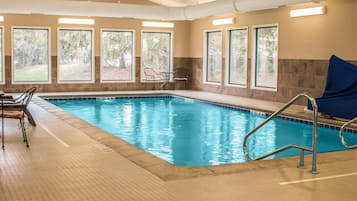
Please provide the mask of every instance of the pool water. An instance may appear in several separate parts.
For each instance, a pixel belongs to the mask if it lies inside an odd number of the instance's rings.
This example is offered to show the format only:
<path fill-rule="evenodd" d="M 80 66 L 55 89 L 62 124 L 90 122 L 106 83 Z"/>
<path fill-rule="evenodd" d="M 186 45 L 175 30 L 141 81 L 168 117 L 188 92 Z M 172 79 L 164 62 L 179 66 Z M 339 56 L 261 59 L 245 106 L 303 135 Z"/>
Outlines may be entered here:
<path fill-rule="evenodd" d="M 142 98 L 105 98 L 48 100 L 53 104 L 78 117 L 126 141 L 131 144 L 173 164 L 181 166 L 204 166 L 245 162 L 242 146 L 244 136 L 252 129 L 266 119 L 266 115 L 215 105 L 200 101 L 177 97 L 144 97 Z M 274 150 L 284 145 L 295 144 L 311 146 L 312 124 L 276 118 L 251 137 L 248 142 L 248 148 L 250 155 L 254 158 Z M 345 150 L 338 136 L 339 130 L 319 126 L 318 131 L 318 152 L 327 152 Z M 278 154 L 269 158 L 283 157 L 298 155 L 300 151 L 290 150 Z M 346 140 L 350 143 L 357 143 L 357 135 L 353 137 L 353 133 L 345 132 Z"/>

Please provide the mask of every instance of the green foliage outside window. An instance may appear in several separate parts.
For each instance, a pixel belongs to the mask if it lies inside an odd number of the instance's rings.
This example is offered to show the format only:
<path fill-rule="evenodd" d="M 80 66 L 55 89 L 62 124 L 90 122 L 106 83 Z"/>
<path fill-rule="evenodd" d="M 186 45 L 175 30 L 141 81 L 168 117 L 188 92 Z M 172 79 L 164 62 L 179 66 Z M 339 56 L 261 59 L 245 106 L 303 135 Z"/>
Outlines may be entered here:
<path fill-rule="evenodd" d="M 229 32 L 230 36 L 229 55 L 229 84 L 246 85 L 247 75 L 246 71 L 247 63 L 248 40 L 248 30 L 246 29 L 238 29 L 236 30 L 232 30 Z"/>
<path fill-rule="evenodd" d="M 109 81 L 125 81 L 132 80 L 132 76 L 133 56 L 134 58 L 133 51 L 133 32 L 129 31 L 103 31 L 102 34 L 102 68 L 101 74 L 102 80 Z"/>
<path fill-rule="evenodd" d="M 23 28 L 14 28 L 12 38 L 13 36 L 13 64 L 12 62 L 14 73 L 13 71 L 14 82 L 45 82 L 49 81 L 49 29 Z"/>
<path fill-rule="evenodd" d="M 142 37 L 142 56 L 141 54 L 142 64 L 141 69 L 149 68 L 154 70 L 159 76 L 155 79 L 160 79 L 160 72 L 167 72 L 171 70 L 170 68 L 171 64 L 170 65 L 171 55 L 171 33 L 159 32 L 143 32 Z"/>
<path fill-rule="evenodd" d="M 212 32 L 207 32 L 207 58 L 206 63 L 207 67 L 206 72 L 206 81 L 211 82 L 219 82 L 221 81 L 221 77 L 222 57 L 222 32 L 220 31 L 216 31 Z"/>
<path fill-rule="evenodd" d="M 257 47 L 256 54 L 256 86 L 259 86 L 271 88 L 276 88 L 277 78 L 277 71 L 278 63 L 277 65 L 278 41 L 278 28 L 275 26 L 271 27 L 265 27 L 257 28 L 256 32 L 256 49 Z"/>
<path fill-rule="evenodd" d="M 0 26 L 0 82 L 3 82 L 3 30 Z"/>
<path fill-rule="evenodd" d="M 59 55 L 58 61 L 59 67 L 58 65 L 59 81 L 92 81 L 92 53 L 93 49 L 92 42 L 92 30 L 82 30 L 60 29 L 58 37 Z"/>

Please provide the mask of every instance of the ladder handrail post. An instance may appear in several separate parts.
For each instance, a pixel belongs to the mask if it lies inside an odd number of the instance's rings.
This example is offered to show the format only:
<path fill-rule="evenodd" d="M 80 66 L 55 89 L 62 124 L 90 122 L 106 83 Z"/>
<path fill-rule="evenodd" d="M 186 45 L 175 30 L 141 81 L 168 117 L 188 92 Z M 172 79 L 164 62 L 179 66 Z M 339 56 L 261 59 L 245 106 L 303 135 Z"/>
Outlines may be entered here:
<path fill-rule="evenodd" d="M 304 150 L 300 150 L 300 158 L 298 168 L 304 168 Z"/>
<path fill-rule="evenodd" d="M 318 140 L 317 142 L 318 137 L 318 133 L 317 129 L 318 129 L 317 125 L 318 121 L 318 116 L 317 105 L 315 99 L 311 99 L 309 98 L 310 103 L 312 104 L 313 110 L 313 131 L 312 148 L 312 167 L 311 172 L 312 174 L 316 174 L 318 173 L 316 165 L 317 161 L 317 146 Z"/>

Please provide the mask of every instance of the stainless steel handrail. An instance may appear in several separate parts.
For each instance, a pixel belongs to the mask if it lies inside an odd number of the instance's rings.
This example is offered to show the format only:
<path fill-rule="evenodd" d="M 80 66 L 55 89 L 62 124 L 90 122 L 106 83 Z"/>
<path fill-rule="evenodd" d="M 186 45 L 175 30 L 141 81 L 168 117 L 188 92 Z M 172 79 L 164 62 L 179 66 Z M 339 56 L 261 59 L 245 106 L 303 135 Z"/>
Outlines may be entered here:
<path fill-rule="evenodd" d="M 300 158 L 299 167 L 303 167 L 304 165 L 304 151 L 308 151 L 312 152 L 312 166 L 311 173 L 315 174 L 318 173 L 316 165 L 317 159 L 317 141 L 318 135 L 317 131 L 318 109 L 315 99 L 310 96 L 306 93 L 300 93 L 293 98 L 285 105 L 282 108 L 275 112 L 270 116 L 263 122 L 255 128 L 252 130 L 245 136 L 243 144 L 243 151 L 245 156 L 248 161 L 255 160 L 260 160 L 270 156 L 286 150 L 292 148 L 300 149 L 301 151 Z M 274 151 L 259 157 L 255 159 L 252 159 L 249 155 L 247 148 L 247 146 L 248 138 L 254 134 L 254 133 L 265 125 L 275 117 L 285 110 L 291 105 L 299 99 L 302 97 L 305 97 L 311 102 L 313 110 L 313 126 L 312 147 L 306 147 L 298 145 L 292 144 L 284 146 Z"/>
<path fill-rule="evenodd" d="M 353 149 L 357 148 L 357 144 L 355 145 L 347 145 L 349 144 L 345 141 L 343 133 L 345 128 L 346 127 L 351 124 L 355 122 L 357 122 L 357 117 L 353 119 L 348 122 L 347 122 L 341 126 L 339 136 L 343 145 L 347 148 L 349 149 Z"/>

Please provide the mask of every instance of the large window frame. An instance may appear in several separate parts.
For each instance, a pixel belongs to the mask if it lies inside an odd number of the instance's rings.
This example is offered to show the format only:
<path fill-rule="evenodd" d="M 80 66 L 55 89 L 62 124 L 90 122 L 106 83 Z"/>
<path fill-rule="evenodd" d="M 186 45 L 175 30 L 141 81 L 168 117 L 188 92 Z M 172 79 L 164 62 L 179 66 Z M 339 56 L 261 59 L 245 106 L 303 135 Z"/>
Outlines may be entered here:
<path fill-rule="evenodd" d="M 169 65 L 169 70 L 167 75 L 162 75 L 163 77 L 168 76 L 169 82 L 173 82 L 173 72 L 174 68 L 173 63 L 173 43 L 174 33 L 173 31 L 159 30 L 141 30 L 141 50 L 140 69 L 140 82 L 143 83 L 150 83 L 165 82 L 165 80 L 163 79 L 159 80 L 155 80 L 151 81 L 152 80 L 146 80 L 142 78 L 144 78 L 143 63 L 143 58 L 142 60 L 143 53 L 142 55 L 143 49 L 143 34 L 146 33 L 159 33 L 170 34 L 170 42 Z M 156 73 L 161 73 L 159 72 L 158 72 Z"/>
<path fill-rule="evenodd" d="M 102 28 L 100 32 L 101 32 L 100 41 L 101 45 L 101 49 L 100 74 L 100 82 L 103 83 L 135 83 L 136 81 L 136 67 L 135 63 L 136 59 L 135 50 L 136 45 L 135 42 L 136 31 L 132 29 L 114 29 Z M 103 45 L 102 40 L 103 32 L 131 32 L 132 36 L 132 59 L 131 72 L 131 76 L 130 80 L 107 80 L 103 79 L 103 72 L 104 68 L 103 63 Z"/>
<path fill-rule="evenodd" d="M 225 86 L 247 88 L 248 84 L 248 62 L 249 42 L 249 30 L 248 26 L 242 26 L 240 27 L 236 27 L 228 28 L 226 32 L 226 52 L 225 79 Z M 247 38 L 245 46 L 246 46 L 247 50 L 244 55 L 245 57 L 244 65 L 245 82 L 244 84 L 232 83 L 231 80 L 231 67 L 232 61 L 231 63 L 232 57 L 231 59 L 232 44 L 232 40 L 231 35 L 232 31 L 246 31 L 246 36 Z"/>
<path fill-rule="evenodd" d="M 219 29 L 213 29 L 211 30 L 205 30 L 203 33 L 204 37 L 203 35 L 204 42 L 203 40 L 204 48 L 203 69 L 203 83 L 206 84 L 218 85 L 222 85 L 222 68 L 223 62 L 222 64 L 223 56 L 223 30 Z M 220 80 L 218 81 L 209 81 L 208 78 L 208 47 L 209 49 L 208 44 L 209 36 L 208 38 L 209 33 L 214 33 L 218 32 L 221 33 L 221 46 L 220 65 Z"/>
<path fill-rule="evenodd" d="M 253 89 L 271 91 L 276 92 L 278 88 L 278 74 L 279 66 L 278 68 L 279 50 L 279 24 L 268 24 L 264 25 L 258 25 L 252 26 L 252 34 L 253 42 L 251 66 L 251 88 Z M 276 79 L 275 87 L 265 86 L 261 86 L 257 85 L 257 78 L 256 80 L 257 75 L 256 70 L 257 72 L 257 51 L 258 29 L 270 28 L 274 28 L 274 26 L 277 30 L 277 42 L 276 59 L 275 57 L 274 62 L 276 65 L 276 69 L 275 73 Z"/>
<path fill-rule="evenodd" d="M 11 29 L 11 38 L 12 36 L 11 43 L 11 58 L 12 84 L 51 84 L 52 82 L 52 73 L 51 54 L 51 29 L 50 27 L 24 26 L 12 26 Z M 46 81 L 15 81 L 15 77 L 14 60 L 14 34 L 14 29 L 21 29 L 40 30 L 47 30 L 48 32 L 48 41 L 47 39 L 48 47 L 48 80 Z"/>
<path fill-rule="evenodd" d="M 62 27 L 58 27 L 57 32 L 57 83 L 62 84 L 74 84 L 95 83 L 95 29 L 93 28 L 82 28 Z M 91 56 L 91 80 L 60 80 L 60 49 L 59 40 L 60 32 L 61 30 L 74 31 L 91 31 L 91 43 L 92 47 Z"/>
<path fill-rule="evenodd" d="M 5 33 L 4 35 L 5 29 L 4 31 L 4 26 L 0 26 L 1 32 L 1 39 L 3 40 L 0 40 L 1 46 L 0 52 L 1 62 L 2 67 L 1 70 L 2 71 L 1 74 L 2 74 L 0 84 L 5 84 L 5 64 L 4 43 L 5 40 L 4 39 Z"/>

